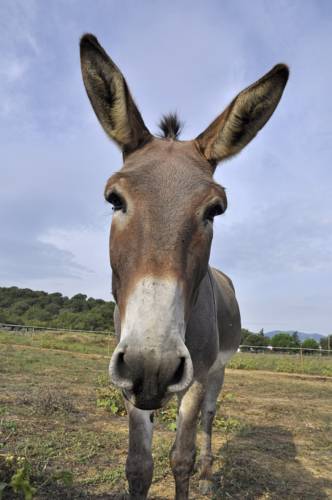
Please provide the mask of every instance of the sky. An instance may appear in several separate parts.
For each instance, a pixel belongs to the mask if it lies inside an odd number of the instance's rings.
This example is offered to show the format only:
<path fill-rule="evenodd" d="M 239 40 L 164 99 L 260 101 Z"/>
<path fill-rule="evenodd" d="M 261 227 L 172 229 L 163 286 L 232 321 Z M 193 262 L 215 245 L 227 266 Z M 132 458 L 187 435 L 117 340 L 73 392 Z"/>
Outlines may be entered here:
<path fill-rule="evenodd" d="M 161 114 L 176 110 L 185 124 L 182 139 L 193 139 L 222 111 L 237 93 L 260 77 L 279 61 L 290 66 L 290 79 L 278 108 L 264 129 L 238 156 L 218 166 L 214 178 L 227 189 L 228 211 L 216 220 L 211 263 L 228 274 L 234 282 L 240 306 L 243 326 L 252 330 L 292 329 L 307 332 L 332 333 L 332 99 L 332 3 L 328 1 L 276 0 L 272 2 L 261 0 L 160 1 L 98 0 L 1 0 L 0 8 L 0 286 L 16 286 L 49 291 L 58 291 L 70 296 L 78 292 L 110 300 L 111 276 L 108 254 L 108 236 L 112 212 L 102 197 L 106 179 L 123 165 L 120 151 L 106 136 L 98 123 L 85 93 L 80 72 L 78 41 L 83 32 L 93 32 L 124 74 L 149 129 L 155 133 Z"/>

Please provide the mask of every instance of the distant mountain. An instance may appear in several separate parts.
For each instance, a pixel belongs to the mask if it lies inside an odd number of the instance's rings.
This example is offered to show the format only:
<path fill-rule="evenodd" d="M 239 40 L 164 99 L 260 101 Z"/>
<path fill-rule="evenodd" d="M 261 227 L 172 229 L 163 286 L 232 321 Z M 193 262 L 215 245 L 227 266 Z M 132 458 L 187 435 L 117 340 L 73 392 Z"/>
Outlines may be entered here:
<path fill-rule="evenodd" d="M 318 333 L 306 333 L 297 331 L 298 336 L 302 343 L 305 339 L 312 338 L 319 342 L 321 338 L 325 337 L 326 336 Z M 265 336 L 271 338 L 275 335 L 279 333 L 287 333 L 291 335 L 296 332 L 293 330 L 288 331 L 282 330 L 273 330 L 275 331 L 265 332 L 264 333 Z"/>

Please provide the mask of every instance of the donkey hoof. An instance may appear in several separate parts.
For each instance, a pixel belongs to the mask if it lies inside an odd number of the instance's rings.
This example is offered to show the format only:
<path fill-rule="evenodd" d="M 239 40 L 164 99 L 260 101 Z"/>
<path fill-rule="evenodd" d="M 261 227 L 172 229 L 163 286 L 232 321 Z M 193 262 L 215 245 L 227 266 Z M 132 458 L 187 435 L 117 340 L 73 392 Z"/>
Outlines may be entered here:
<path fill-rule="evenodd" d="M 199 490 L 202 495 L 209 495 L 212 493 L 213 489 L 213 482 L 210 480 L 205 479 L 199 481 Z"/>

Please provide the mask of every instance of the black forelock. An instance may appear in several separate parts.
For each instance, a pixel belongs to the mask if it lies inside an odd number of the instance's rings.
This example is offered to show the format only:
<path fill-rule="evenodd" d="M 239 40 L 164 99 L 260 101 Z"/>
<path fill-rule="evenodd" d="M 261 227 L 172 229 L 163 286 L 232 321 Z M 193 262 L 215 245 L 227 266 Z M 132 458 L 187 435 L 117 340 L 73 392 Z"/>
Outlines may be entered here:
<path fill-rule="evenodd" d="M 169 113 L 168 115 L 163 115 L 158 125 L 162 133 L 162 137 L 166 138 L 170 138 L 175 140 L 178 139 L 183 127 L 183 123 L 179 119 L 176 113 Z"/>

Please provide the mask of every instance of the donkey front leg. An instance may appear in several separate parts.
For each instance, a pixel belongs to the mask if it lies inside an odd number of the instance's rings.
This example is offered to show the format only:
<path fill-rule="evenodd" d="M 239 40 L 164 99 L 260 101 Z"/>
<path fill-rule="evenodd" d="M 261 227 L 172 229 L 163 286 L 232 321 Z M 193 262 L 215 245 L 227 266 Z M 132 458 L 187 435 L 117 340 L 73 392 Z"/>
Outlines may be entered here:
<path fill-rule="evenodd" d="M 178 427 L 175 441 L 170 454 L 171 466 L 175 480 L 176 492 L 176 500 L 187 500 L 189 497 L 189 480 L 194 467 L 196 450 L 196 443 L 197 421 L 204 393 L 204 386 L 196 381 L 192 385 L 184 395 L 180 404 L 178 422 Z"/>
<path fill-rule="evenodd" d="M 151 450 L 153 429 L 153 412 L 149 411 L 141 410 L 133 406 L 130 402 L 126 401 L 126 406 L 129 418 L 129 447 L 126 465 L 126 474 L 129 485 L 130 500 L 143 500 L 147 498 L 147 494 L 152 481 L 153 471 L 153 462 Z"/>
<path fill-rule="evenodd" d="M 212 480 L 212 466 L 213 462 L 212 447 L 212 432 L 213 422 L 216 411 L 217 400 L 223 384 L 225 367 L 223 366 L 214 366 L 209 374 L 207 388 L 202 405 L 201 415 L 202 425 L 202 441 L 201 452 L 199 460 L 200 477 L 200 483 L 199 485 L 201 493 L 206 494 L 210 493 L 213 485 Z"/>

